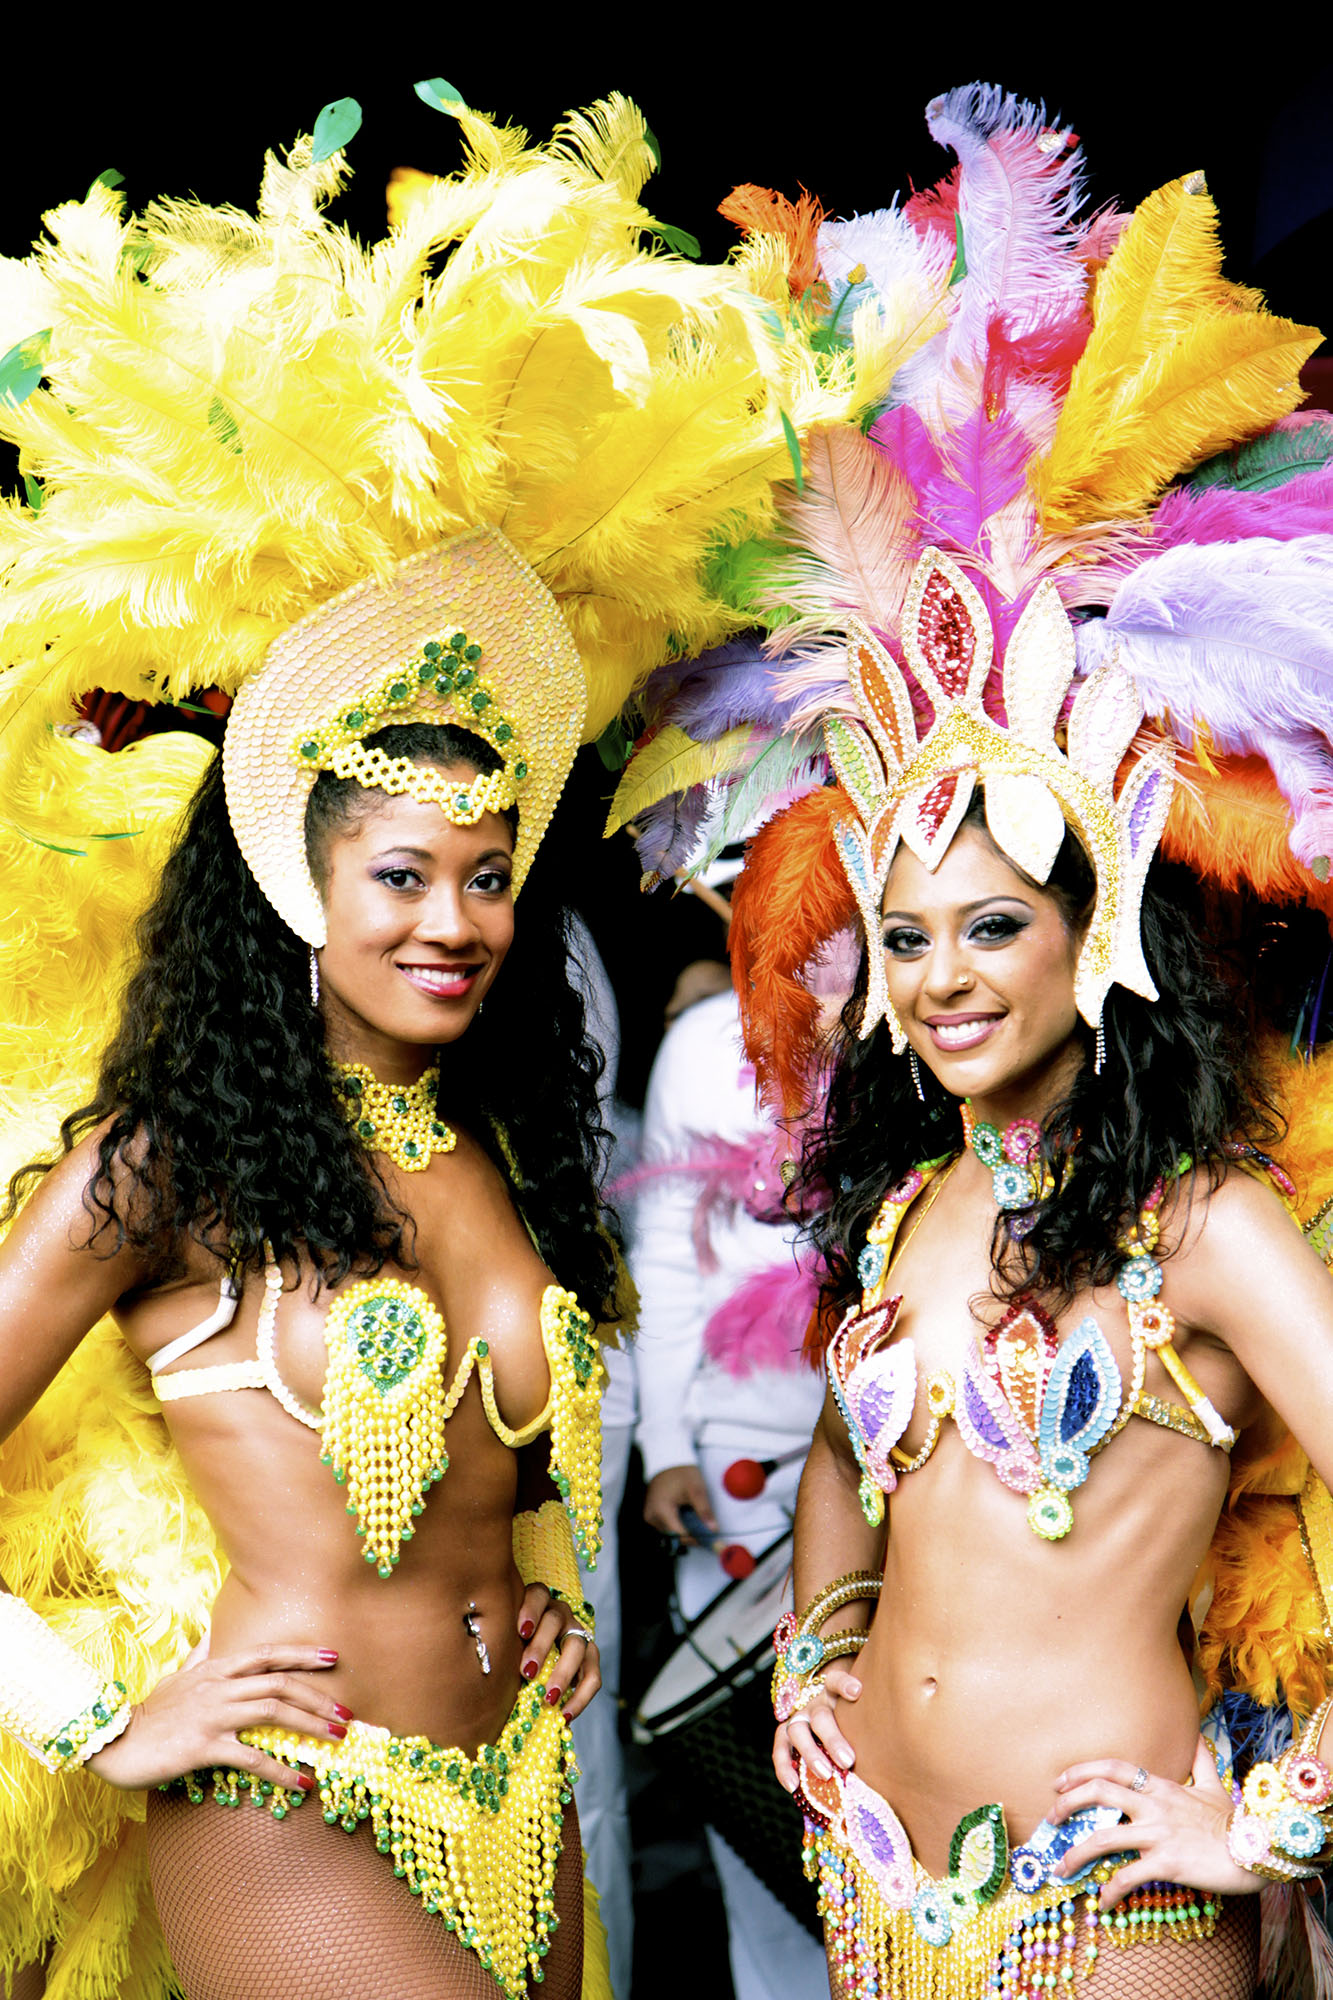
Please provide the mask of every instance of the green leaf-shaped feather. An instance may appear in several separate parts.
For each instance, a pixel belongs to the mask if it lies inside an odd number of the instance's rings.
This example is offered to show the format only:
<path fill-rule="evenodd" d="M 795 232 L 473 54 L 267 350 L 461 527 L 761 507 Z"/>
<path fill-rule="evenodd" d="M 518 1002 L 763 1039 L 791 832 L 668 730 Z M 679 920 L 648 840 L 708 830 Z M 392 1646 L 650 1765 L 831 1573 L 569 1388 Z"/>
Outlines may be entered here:
<path fill-rule="evenodd" d="M 415 93 L 424 102 L 440 112 L 457 117 L 468 108 L 460 93 L 441 77 L 417 82 L 414 86 Z"/>
<path fill-rule="evenodd" d="M 0 398 L 15 406 L 22 404 L 31 396 L 41 381 L 52 336 L 52 329 L 48 328 L 32 334 L 16 344 L 0 359 Z"/>
<path fill-rule="evenodd" d="M 312 164 L 321 164 L 350 143 L 360 129 L 362 122 L 362 108 L 354 98 L 346 97 L 325 105 L 317 117 L 312 138 Z"/>

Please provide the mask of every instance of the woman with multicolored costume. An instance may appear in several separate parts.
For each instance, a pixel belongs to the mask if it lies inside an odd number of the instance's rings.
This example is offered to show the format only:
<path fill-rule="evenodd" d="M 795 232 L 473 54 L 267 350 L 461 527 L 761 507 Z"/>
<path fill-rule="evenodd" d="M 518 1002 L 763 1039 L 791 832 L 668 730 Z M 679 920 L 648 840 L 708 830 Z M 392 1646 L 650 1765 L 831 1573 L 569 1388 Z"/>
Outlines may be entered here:
<path fill-rule="evenodd" d="M 267 170 L 257 216 L 165 201 L 134 218 L 105 186 L 48 216 L 49 242 L 0 271 L 5 436 L 18 446 L 28 495 L 0 518 L 0 753 L 6 893 L 21 916 L 5 943 L 8 1166 L 63 1156 L 17 1175 L 0 1267 L 5 1502 L 0 1511 L 0 1977 L 73 2000 L 258 1994 L 606 1992 L 595 1951 L 585 1958 L 568 1721 L 598 1685 L 574 1550 L 595 1559 L 600 1515 L 597 1320 L 616 1318 L 617 1264 L 595 1208 L 596 1067 L 569 978 L 560 898 L 529 871 L 580 742 L 597 736 L 673 636 L 709 641 L 736 623 L 700 575 L 704 549 L 768 518 L 791 422 L 840 402 L 774 340 L 766 306 L 723 273 L 643 247 L 654 225 L 637 200 L 653 159 L 639 113 L 616 98 L 535 148 L 435 85 L 421 87 L 464 128 L 465 171 L 426 189 L 385 242 L 365 251 L 319 213 L 342 179 L 347 102 Z M 221 759 L 170 733 L 111 756 L 67 732 L 91 687 L 182 701 L 204 686 L 234 695 Z M 125 919 L 143 915 L 135 954 L 122 949 Z"/>
<path fill-rule="evenodd" d="M 643 701 L 655 733 L 619 796 L 666 874 L 690 795 L 664 802 L 651 763 L 666 730 L 691 779 L 728 782 L 739 814 L 805 764 L 815 784 L 753 843 L 734 903 L 733 956 L 752 1056 L 777 1108 L 800 1114 L 821 1053 L 806 970 L 832 934 L 860 931 L 862 971 L 840 1035 L 826 1121 L 799 1170 L 829 1201 L 813 1228 L 829 1272 L 811 1344 L 829 1385 L 799 1498 L 793 1610 L 775 1634 L 776 1770 L 803 1807 L 835 1994 L 917 2000 L 1043 1993 L 1249 1995 L 1262 1968 L 1294 1990 L 1330 1992 L 1330 1952 L 1299 1887 L 1333 1856 L 1329 1484 L 1333 1474 L 1333 1283 L 1320 1257 L 1328 1182 L 1317 1018 L 1327 972 L 1333 791 L 1328 692 L 1333 663 L 1333 425 L 1293 419 L 1300 365 L 1319 340 L 1221 277 L 1214 211 L 1198 174 L 1161 189 L 1132 216 L 1082 218 L 1077 142 L 1038 110 L 977 85 L 935 101 L 928 121 L 960 162 L 950 179 L 904 206 L 839 224 L 750 188 L 731 204 L 754 228 L 742 262 L 790 282 L 782 308 L 828 353 L 861 349 L 862 421 L 812 432 L 778 530 L 729 566 L 736 594 L 768 627 L 764 645 L 658 678 Z M 1314 927 L 1314 976 L 1298 1007 L 1269 1008 L 1274 968 Z"/>

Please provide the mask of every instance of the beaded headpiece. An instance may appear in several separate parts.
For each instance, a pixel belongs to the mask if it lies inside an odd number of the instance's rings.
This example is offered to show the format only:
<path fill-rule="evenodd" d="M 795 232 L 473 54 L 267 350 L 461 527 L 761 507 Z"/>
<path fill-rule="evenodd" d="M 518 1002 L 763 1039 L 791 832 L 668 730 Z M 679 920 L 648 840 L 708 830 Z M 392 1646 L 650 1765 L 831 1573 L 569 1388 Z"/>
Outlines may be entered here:
<path fill-rule="evenodd" d="M 779 523 L 721 571 L 756 635 L 656 671 L 634 700 L 641 739 L 613 804 L 613 825 L 632 822 L 649 885 L 685 867 L 703 821 L 719 845 L 777 805 L 750 848 L 734 894 L 729 951 L 760 1089 L 787 1115 L 806 1105 L 826 1052 L 809 974 L 832 937 L 853 926 L 866 934 L 868 989 L 862 1035 L 888 1012 L 878 907 L 897 842 L 936 866 L 980 784 L 994 841 L 1032 879 L 1046 881 L 1066 825 L 1079 835 L 1097 874 L 1096 904 L 1076 968 L 1076 1004 L 1091 1024 L 1114 983 L 1154 998 L 1138 932 L 1144 875 L 1155 847 L 1224 885 L 1333 910 L 1333 647 L 1333 422 L 1299 415 L 1300 369 L 1321 336 L 1267 312 L 1258 294 L 1223 277 L 1216 213 L 1202 174 L 1183 174 L 1127 213 L 1082 214 L 1083 164 L 1075 133 L 993 86 L 973 83 L 935 99 L 926 121 L 958 163 L 940 184 L 892 207 L 834 222 L 814 201 L 737 188 L 725 211 L 750 230 L 736 263 L 798 337 L 851 360 L 861 404 L 851 420 L 804 434 L 802 476 L 779 496 Z"/>
<path fill-rule="evenodd" d="M 1081 838 L 1096 875 L 1096 898 L 1077 962 L 1075 993 L 1080 1013 L 1095 1026 L 1110 984 L 1120 983 L 1150 999 L 1158 997 L 1139 943 L 1139 910 L 1146 871 L 1166 818 L 1172 790 L 1172 752 L 1168 745 L 1145 752 L 1133 765 L 1116 799 L 1112 788 L 1120 761 L 1142 717 L 1142 705 L 1128 676 L 1109 662 L 1080 686 L 1069 715 L 1066 752 L 1053 739 L 1076 666 L 1074 633 L 1052 582 L 1041 583 L 1022 611 L 1004 654 L 1002 690 L 1007 727 L 992 720 L 983 703 L 994 650 L 991 623 L 981 598 L 955 563 L 933 548 L 924 551 L 909 584 L 900 626 L 906 665 L 931 704 L 935 720 L 918 744 L 910 689 L 904 671 L 867 628 L 852 620 L 847 673 L 860 722 L 833 715 L 824 722 L 829 760 L 856 813 L 835 823 L 835 838 L 868 940 L 869 991 L 859 1032 L 866 1037 L 881 1018 L 888 1019 L 896 1054 L 907 1042 L 888 997 L 879 935 L 882 892 L 900 840 L 932 871 L 942 859 L 979 783 L 991 836 L 1018 869 L 1039 883 L 1046 882 L 1069 823 Z"/>
<path fill-rule="evenodd" d="M 543 836 L 581 738 L 587 696 L 586 677 L 567 625 L 552 595 L 498 532 L 484 528 L 400 565 L 387 585 L 359 584 L 296 624 L 271 646 L 263 671 L 236 695 L 223 751 L 229 815 L 242 853 L 268 898 L 303 942 L 321 948 L 326 941 L 323 907 L 305 856 L 305 805 L 320 771 L 436 805 L 454 824 L 472 825 L 485 813 L 520 805 L 512 881 L 516 894 Z M 468 782 L 365 746 L 365 739 L 392 724 L 450 722 L 489 742 L 501 758 L 499 769 Z"/>

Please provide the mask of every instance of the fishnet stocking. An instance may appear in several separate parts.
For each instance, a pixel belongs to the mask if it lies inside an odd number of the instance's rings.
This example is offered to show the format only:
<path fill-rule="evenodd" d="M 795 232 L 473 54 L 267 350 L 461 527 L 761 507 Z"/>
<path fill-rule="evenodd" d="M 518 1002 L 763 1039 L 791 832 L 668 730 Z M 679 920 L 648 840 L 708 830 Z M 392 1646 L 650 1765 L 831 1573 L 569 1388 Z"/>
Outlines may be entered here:
<path fill-rule="evenodd" d="M 147 1826 L 152 1889 L 166 1941 L 188 2000 L 297 2000 L 347 2000 L 348 1995 L 393 1995 L 395 2000 L 497 2000 L 501 1990 L 476 1957 L 453 1938 L 439 1917 L 427 1915 L 375 1846 L 367 1825 L 351 1835 L 324 1823 L 317 1802 L 309 1802 L 282 1822 L 250 1806 L 228 1809 L 209 1801 L 193 1807 L 182 1794 L 149 1792 Z M 545 1964 L 542 2000 L 580 2000 L 583 1952 L 582 1850 L 573 1806 L 564 1815 L 564 1844 L 554 1891 L 560 1923 Z"/>
<path fill-rule="evenodd" d="M 1259 1925 L 1259 1896 L 1228 1898 L 1212 1939 L 1190 1943 L 1169 1941 L 1123 1948 L 1102 1946 L 1090 1981 L 1082 1979 L 1081 1923 L 1076 1983 L 1071 1993 L 1092 2000 L 1187 2000 L 1253 2000 L 1257 1978 Z M 851 2000 L 848 1985 L 830 1968 L 831 2000 Z"/>

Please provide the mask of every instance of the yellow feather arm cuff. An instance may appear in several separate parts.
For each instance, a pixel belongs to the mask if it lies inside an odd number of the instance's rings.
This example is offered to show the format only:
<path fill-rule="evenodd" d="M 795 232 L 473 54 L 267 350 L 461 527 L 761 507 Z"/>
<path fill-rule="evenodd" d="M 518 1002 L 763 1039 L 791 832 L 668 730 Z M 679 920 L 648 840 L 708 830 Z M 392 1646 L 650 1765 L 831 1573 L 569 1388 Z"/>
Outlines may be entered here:
<path fill-rule="evenodd" d="M 558 1501 L 548 1501 L 540 1508 L 515 1515 L 512 1528 L 514 1562 L 525 1586 L 538 1582 L 571 1607 L 580 1623 L 592 1631 L 595 1625 L 592 1609 L 584 1596 L 571 1526 L 565 1509 Z"/>
<path fill-rule="evenodd" d="M 21 1597 L 0 1593 L 0 1727 L 30 1751 L 50 1771 L 59 1772 L 84 1762 L 124 1730 L 132 1713 L 123 1681 L 103 1682 L 82 1656 L 60 1638 Z"/>

